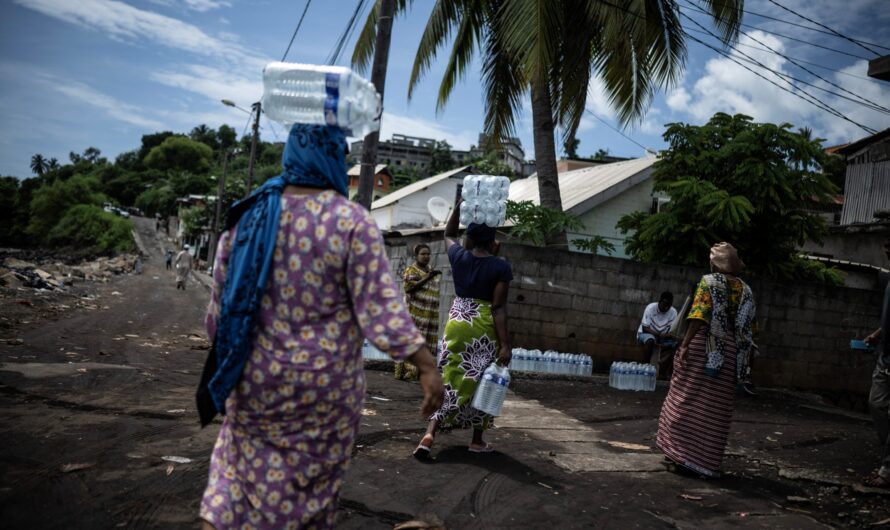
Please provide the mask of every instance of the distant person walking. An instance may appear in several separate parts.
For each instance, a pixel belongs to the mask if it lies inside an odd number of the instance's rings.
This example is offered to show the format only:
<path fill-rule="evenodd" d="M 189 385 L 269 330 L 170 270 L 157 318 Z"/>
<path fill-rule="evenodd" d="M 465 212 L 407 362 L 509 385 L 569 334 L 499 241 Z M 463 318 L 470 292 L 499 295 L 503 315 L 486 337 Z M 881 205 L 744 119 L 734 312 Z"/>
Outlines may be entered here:
<path fill-rule="evenodd" d="M 189 251 L 189 245 L 184 245 L 182 250 L 177 255 L 175 259 L 176 277 L 177 277 L 176 284 L 177 289 L 185 290 L 186 288 L 187 281 L 193 266 L 193 258 Z"/>
<path fill-rule="evenodd" d="M 208 358 L 197 399 L 203 425 L 217 412 L 226 414 L 211 458 L 208 479 L 200 510 L 204 528 L 271 530 L 297 528 L 332 529 L 340 493 L 361 419 L 366 385 L 360 349 L 364 338 L 396 360 L 410 360 L 419 370 L 424 395 L 421 413 L 428 416 L 442 403 L 442 382 L 433 357 L 407 311 L 391 272 L 380 231 L 367 211 L 347 198 L 346 137 L 339 127 L 298 125 L 291 128 L 283 154 L 284 172 L 232 207 L 218 247 L 213 294 L 206 321 L 208 335 L 214 338 L 214 355 Z"/>
<path fill-rule="evenodd" d="M 174 255 L 173 251 L 168 249 L 165 254 L 165 258 L 166 268 L 168 270 L 172 270 L 172 264 Z"/>
<path fill-rule="evenodd" d="M 404 286 L 408 311 L 418 329 L 425 339 L 428 348 L 435 353 L 437 349 L 439 322 L 439 303 L 441 271 L 432 268 L 430 247 L 425 244 L 417 244 L 413 250 L 415 262 L 407 267 L 403 274 Z M 402 380 L 417 380 L 417 368 L 405 361 L 401 361 L 396 364 L 395 371 L 395 378 Z"/>
<path fill-rule="evenodd" d="M 706 477 L 718 477 L 734 411 L 734 396 L 737 382 L 745 372 L 752 347 L 755 304 L 751 289 L 737 276 L 745 267 L 732 244 L 721 242 L 710 248 L 710 264 L 712 272 L 700 279 L 688 317 L 689 326 L 675 355 L 673 378 L 659 418 L 657 444 L 672 465 L 678 465 Z"/>
<path fill-rule="evenodd" d="M 494 449 L 483 438 L 483 432 L 491 426 L 492 417 L 474 408 L 470 404 L 485 369 L 493 362 L 506 366 L 511 361 L 511 350 L 508 333 L 506 309 L 509 283 L 513 279 L 511 265 L 496 256 L 498 245 L 495 239 L 495 229 L 482 224 L 469 224 L 466 233 L 466 249 L 456 240 L 459 226 L 460 199 L 459 199 L 445 228 L 445 241 L 454 281 L 456 296 L 451 307 L 438 358 L 438 366 L 442 372 L 445 385 L 445 394 L 443 406 L 430 417 L 427 430 L 414 452 L 417 459 L 429 459 L 436 433 L 441 428 L 473 428 L 473 436 L 467 450 L 476 453 L 488 453 Z"/>
<path fill-rule="evenodd" d="M 890 341 L 888 335 L 890 328 L 890 281 L 884 290 L 881 321 L 881 327 L 865 338 L 866 342 L 875 346 L 877 351 L 876 365 L 872 378 L 872 384 L 869 396 L 869 403 L 878 437 L 882 448 L 879 468 L 863 481 L 866 486 L 881 488 L 890 488 Z M 890 260 L 890 238 L 885 240 L 883 248 L 886 256 Z"/>

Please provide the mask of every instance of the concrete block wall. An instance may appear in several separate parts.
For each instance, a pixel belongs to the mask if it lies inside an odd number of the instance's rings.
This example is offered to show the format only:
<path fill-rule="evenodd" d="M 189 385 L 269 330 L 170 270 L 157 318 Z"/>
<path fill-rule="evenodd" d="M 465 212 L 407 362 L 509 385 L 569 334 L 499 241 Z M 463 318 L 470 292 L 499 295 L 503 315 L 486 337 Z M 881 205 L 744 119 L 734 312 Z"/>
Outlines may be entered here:
<path fill-rule="evenodd" d="M 505 243 L 500 254 L 511 263 L 514 274 L 509 297 L 509 325 L 513 346 L 587 354 L 594 360 L 594 370 L 606 371 L 610 363 L 617 360 L 642 360 L 642 351 L 636 343 L 635 335 L 644 307 L 665 290 L 673 291 L 678 309 L 707 269 L 701 268 L 645 264 L 629 260 Z M 849 339 L 863 337 L 878 327 L 882 292 L 802 283 L 783 283 L 749 279 L 757 303 L 760 355 L 754 369 L 755 382 L 761 385 L 821 391 L 841 396 L 848 394 L 861 396 L 868 393 L 875 355 L 849 350 Z M 443 271 L 440 310 L 440 321 L 442 330 L 455 292 L 443 241 L 430 242 L 434 264 Z M 404 268 L 414 260 L 411 249 L 418 239 L 396 238 L 387 241 L 391 264 L 399 282 Z"/>

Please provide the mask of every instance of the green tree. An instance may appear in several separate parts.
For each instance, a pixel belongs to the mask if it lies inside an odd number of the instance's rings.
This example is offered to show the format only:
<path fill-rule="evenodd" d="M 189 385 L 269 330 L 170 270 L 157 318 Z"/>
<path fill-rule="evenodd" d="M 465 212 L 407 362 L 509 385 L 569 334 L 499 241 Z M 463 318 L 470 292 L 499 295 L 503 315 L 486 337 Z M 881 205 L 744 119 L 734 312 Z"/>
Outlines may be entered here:
<path fill-rule="evenodd" d="M 163 141 L 172 136 L 174 136 L 174 133 L 170 131 L 166 131 L 162 132 L 144 135 L 141 137 L 141 145 L 138 151 L 138 158 L 141 162 L 145 158 L 153 148 L 159 146 Z"/>
<path fill-rule="evenodd" d="M 219 147 L 222 151 L 226 151 L 235 145 L 236 143 L 237 134 L 234 128 L 224 124 L 220 126 L 217 132 L 217 139 Z"/>
<path fill-rule="evenodd" d="M 184 171 L 198 174 L 205 173 L 210 169 L 211 161 L 213 154 L 211 148 L 201 143 L 182 136 L 170 136 L 159 145 L 152 148 L 144 159 L 144 163 L 147 167 L 165 171 Z"/>
<path fill-rule="evenodd" d="M 512 180 L 516 177 L 511 167 L 503 162 L 496 151 L 488 151 L 484 157 L 471 162 L 474 168 L 481 174 L 505 176 Z"/>
<path fill-rule="evenodd" d="M 821 267 L 801 260 L 798 249 L 808 241 L 820 241 L 827 229 L 822 218 L 810 209 L 813 204 L 828 201 L 837 190 L 821 170 L 827 159 L 820 142 L 790 131 L 790 124 L 755 123 L 749 116 L 718 113 L 705 126 L 671 123 L 663 136 L 670 146 L 655 164 L 653 190 L 670 195 L 671 201 L 665 209 L 655 214 L 640 212 L 623 217 L 618 224 L 619 229 L 630 234 L 625 250 L 642 261 L 702 266 L 708 262 L 708 248 L 718 241 L 728 241 L 737 247 L 752 273 L 774 278 L 839 279 L 837 275 L 820 275 L 813 273 Z"/>
<path fill-rule="evenodd" d="M 560 2 L 543 2 L 539 0 L 440 0 L 435 3 L 420 41 L 409 81 L 409 99 L 422 76 L 429 71 L 433 59 L 451 41 L 450 54 L 440 86 L 437 107 L 443 108 L 457 82 L 467 73 L 478 52 L 481 57 L 481 76 L 485 98 L 485 130 L 497 141 L 509 136 L 525 95 L 530 93 L 534 140 L 541 205 L 556 210 L 562 209 L 556 167 L 555 127 L 560 125 L 566 137 L 574 137 L 583 115 L 588 95 L 592 73 L 601 79 L 622 124 L 627 124 L 643 116 L 657 88 L 672 85 L 682 74 L 686 57 L 684 34 L 679 22 L 680 4 L 671 2 L 608 2 L 601 0 L 564 0 Z M 715 22 L 723 42 L 735 41 L 742 16 L 743 0 L 709 1 L 701 4 Z M 379 2 L 371 10 L 356 43 L 351 63 L 359 70 L 367 69 L 373 57 Z M 405 12 L 414 2 L 401 0 L 396 3 L 396 13 Z"/>
<path fill-rule="evenodd" d="M 18 216 L 19 192 L 19 179 L 9 176 L 0 177 L 0 247 L 17 247 L 23 239 L 23 226 L 21 226 Z"/>
<path fill-rule="evenodd" d="M 457 165 L 452 155 L 451 146 L 446 140 L 436 142 L 432 150 L 432 157 L 429 172 L 433 175 L 441 173 L 455 168 Z"/>
<path fill-rule="evenodd" d="M 37 175 L 38 177 L 42 177 L 47 170 L 47 162 L 45 158 L 40 154 L 34 154 L 31 159 L 30 167 L 33 173 Z"/>
<path fill-rule="evenodd" d="M 134 250 L 135 246 L 132 235 L 133 227 L 132 222 L 104 211 L 98 206 L 87 204 L 79 204 L 70 208 L 49 233 L 45 240 L 51 247 L 70 249 L 80 254 L 89 255 L 126 252 Z"/>
<path fill-rule="evenodd" d="M 91 163 L 96 163 L 100 161 L 101 152 L 98 148 L 92 147 L 88 147 L 83 153 L 82 158 L 86 160 Z"/>
<path fill-rule="evenodd" d="M 61 167 L 59 163 L 57 158 L 53 157 L 47 161 L 46 168 L 46 170 L 49 172 L 58 170 Z"/>
<path fill-rule="evenodd" d="M 607 149 L 600 148 L 590 157 L 595 160 L 604 161 L 609 155 L 609 150 Z"/>
<path fill-rule="evenodd" d="M 212 226 L 214 212 L 213 208 L 207 208 L 203 206 L 195 206 L 181 210 L 180 221 L 182 224 L 184 236 L 188 238 L 199 235 L 206 229 Z"/>
<path fill-rule="evenodd" d="M 139 194 L 135 200 L 135 206 L 141 210 L 148 216 L 153 216 L 156 214 L 166 217 L 175 211 L 176 201 L 177 195 L 168 184 L 164 183 L 153 186 Z"/>
<path fill-rule="evenodd" d="M 205 124 L 202 124 L 190 130 L 189 137 L 193 140 L 204 144 L 211 148 L 212 151 L 216 152 L 220 148 L 217 131 L 209 127 Z"/>
<path fill-rule="evenodd" d="M 81 204 L 101 205 L 105 197 L 98 192 L 100 185 L 97 179 L 79 175 L 77 175 L 65 181 L 57 180 L 51 184 L 46 184 L 35 191 L 30 204 L 30 220 L 28 225 L 27 232 L 38 241 L 45 241 L 50 231 L 71 207 Z"/>
<path fill-rule="evenodd" d="M 581 141 L 574 137 L 569 137 L 564 139 L 563 147 L 565 156 L 568 158 L 573 159 L 578 158 L 577 150 Z"/>

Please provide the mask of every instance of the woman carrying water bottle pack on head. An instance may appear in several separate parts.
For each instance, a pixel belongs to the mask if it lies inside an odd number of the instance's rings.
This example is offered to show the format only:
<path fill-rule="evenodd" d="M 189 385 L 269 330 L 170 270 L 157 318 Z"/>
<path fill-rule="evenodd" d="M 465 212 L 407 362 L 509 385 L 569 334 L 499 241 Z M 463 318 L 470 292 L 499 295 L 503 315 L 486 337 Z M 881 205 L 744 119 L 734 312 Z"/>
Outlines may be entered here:
<path fill-rule="evenodd" d="M 492 417 L 472 407 L 471 402 L 484 371 L 495 360 L 502 366 L 508 366 L 512 356 L 508 333 L 506 308 L 509 283 L 512 279 L 512 270 L 508 262 L 496 256 L 498 247 L 495 237 L 495 228 L 482 224 L 470 223 L 466 231 L 466 247 L 457 241 L 462 198 L 458 187 L 458 197 L 453 211 L 445 228 L 445 241 L 454 281 L 456 295 L 445 327 L 441 350 L 438 357 L 438 366 L 443 375 L 445 390 L 444 402 L 437 412 L 430 416 L 427 430 L 414 452 L 415 457 L 422 460 L 430 458 L 432 444 L 438 429 L 473 428 L 473 436 L 467 450 L 476 453 L 489 453 L 494 448 L 483 440 L 483 432 L 491 426 Z"/>

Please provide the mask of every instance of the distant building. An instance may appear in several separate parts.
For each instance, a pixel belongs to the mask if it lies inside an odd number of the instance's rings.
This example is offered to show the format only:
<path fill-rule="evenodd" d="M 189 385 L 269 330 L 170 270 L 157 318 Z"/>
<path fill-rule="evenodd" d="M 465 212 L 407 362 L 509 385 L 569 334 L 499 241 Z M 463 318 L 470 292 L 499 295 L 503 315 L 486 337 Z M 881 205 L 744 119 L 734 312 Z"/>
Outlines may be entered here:
<path fill-rule="evenodd" d="M 391 191 L 393 175 L 386 164 L 378 164 L 375 169 L 374 182 L 374 190 L 372 200 L 375 200 L 387 194 Z M 354 198 L 358 190 L 361 168 L 361 164 L 355 164 L 348 170 L 347 174 L 349 178 L 348 187 L 350 199 Z"/>
<path fill-rule="evenodd" d="M 408 136 L 400 134 L 393 134 L 391 140 L 378 142 L 377 162 L 391 167 L 394 172 L 403 167 L 410 167 L 425 175 L 428 171 L 432 161 L 432 152 L 437 141 L 433 139 Z M 363 145 L 363 139 L 350 144 L 350 155 L 357 161 L 361 160 Z"/>
<path fill-rule="evenodd" d="M 428 175 L 432 161 L 432 156 L 436 143 L 435 139 L 408 136 L 394 133 L 390 141 L 381 141 L 378 145 L 377 161 L 388 166 L 392 172 L 398 173 L 400 168 L 411 168 L 423 175 Z M 495 149 L 499 160 L 511 168 L 517 177 L 524 177 L 530 174 L 530 168 L 525 159 L 525 154 L 519 138 L 508 138 L 503 141 L 500 148 Z M 458 150 L 452 149 L 451 153 L 456 165 L 464 165 L 484 157 L 489 147 L 489 136 L 480 133 L 478 139 L 479 144 L 467 150 Z M 364 141 L 360 140 L 350 144 L 350 156 L 357 161 L 361 159 Z"/>

